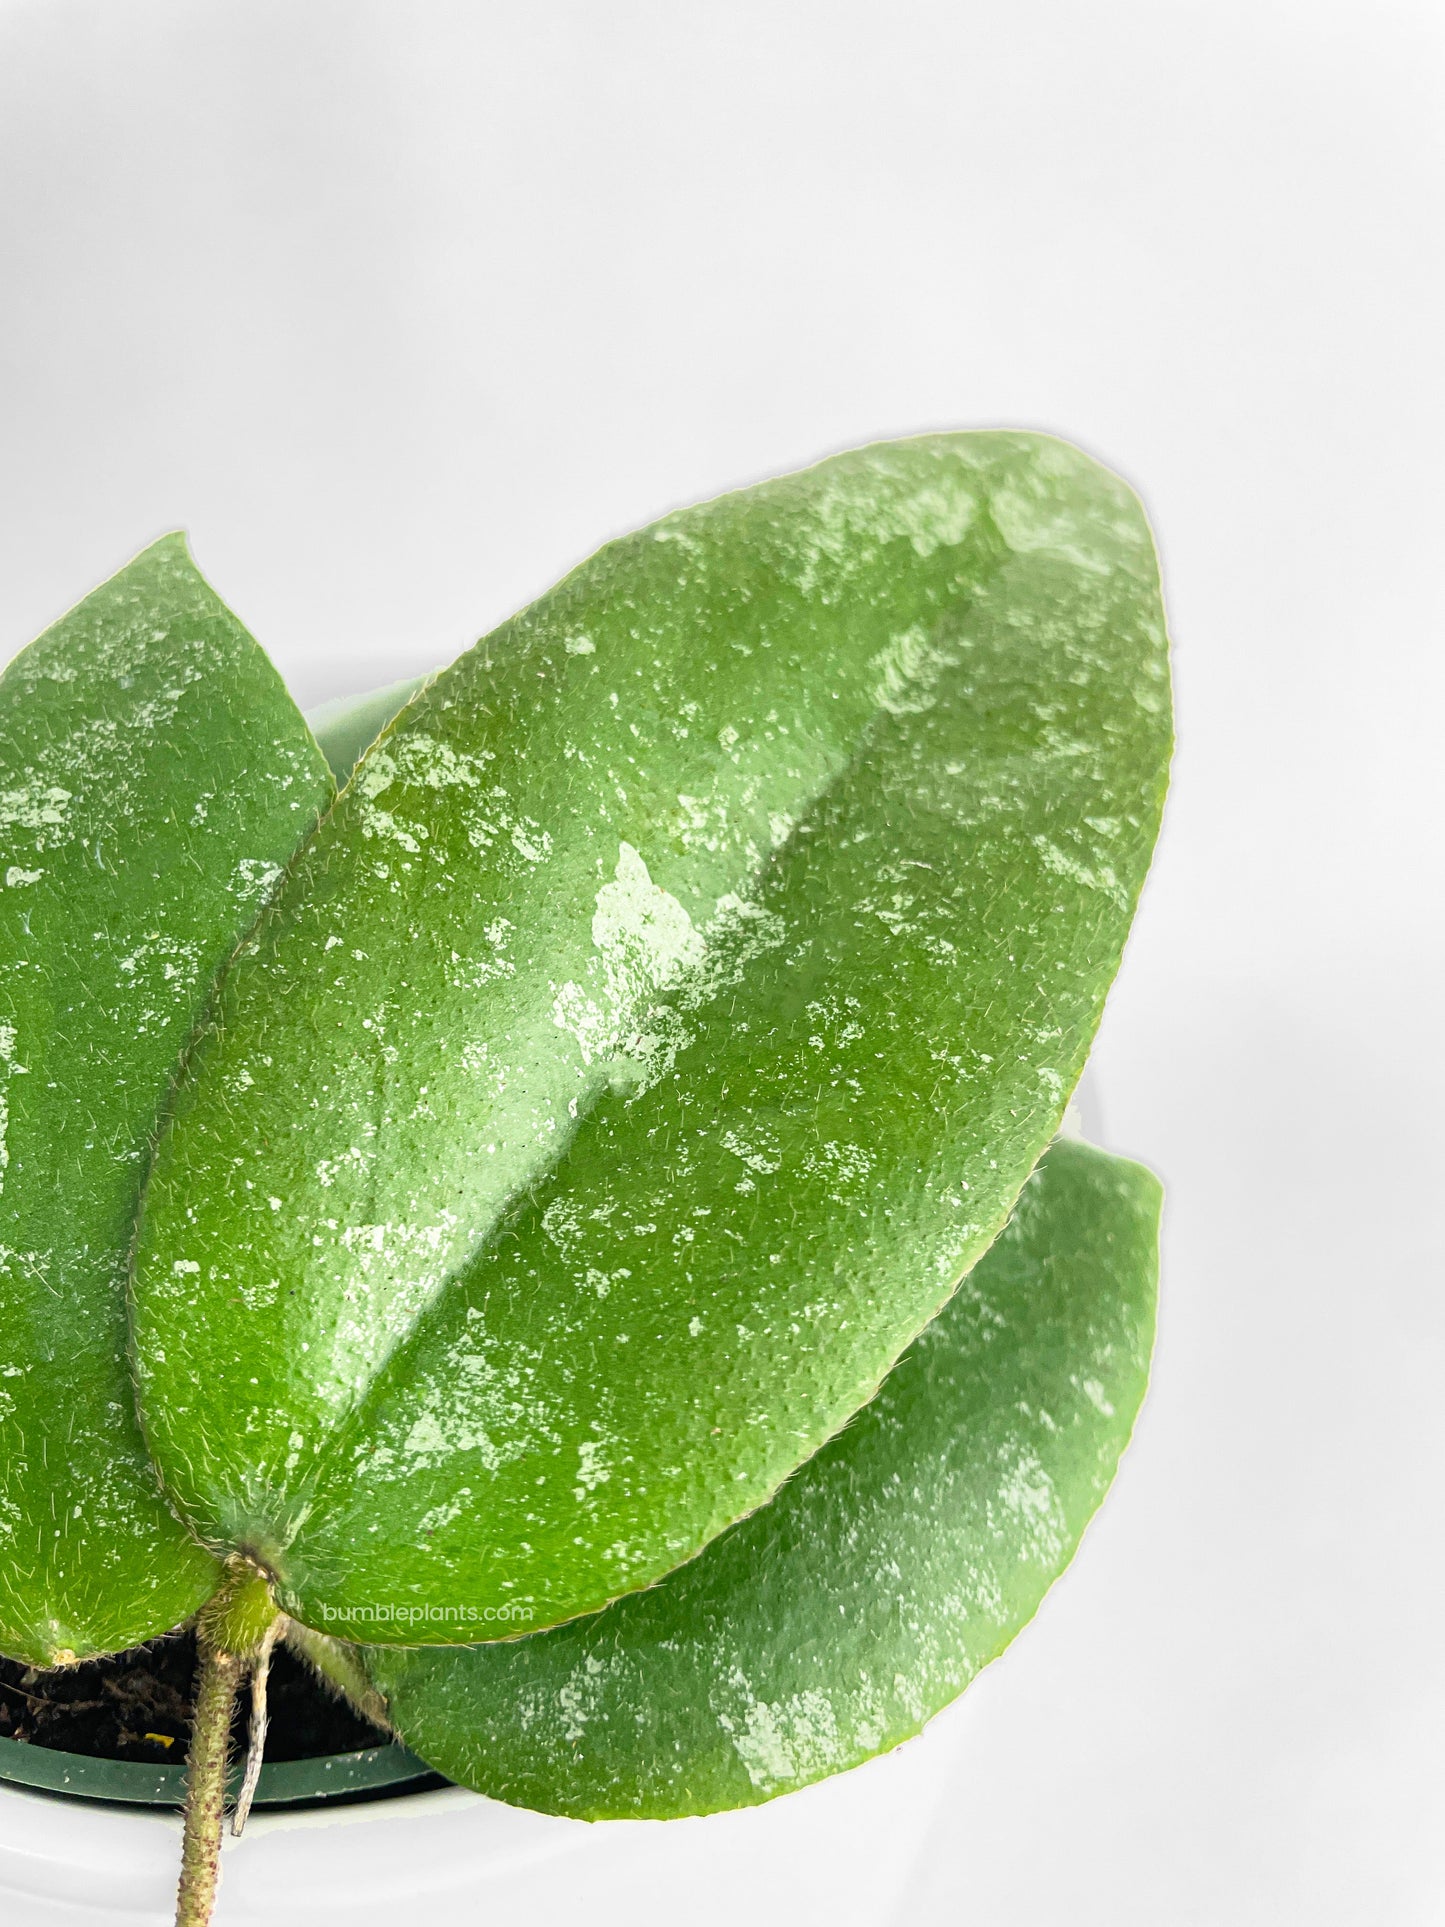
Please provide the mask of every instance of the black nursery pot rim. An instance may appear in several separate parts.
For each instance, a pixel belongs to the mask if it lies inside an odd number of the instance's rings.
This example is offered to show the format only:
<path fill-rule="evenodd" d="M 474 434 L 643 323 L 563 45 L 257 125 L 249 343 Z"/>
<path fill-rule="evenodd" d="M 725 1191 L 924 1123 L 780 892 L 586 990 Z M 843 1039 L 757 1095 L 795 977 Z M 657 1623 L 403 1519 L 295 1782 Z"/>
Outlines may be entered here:
<path fill-rule="evenodd" d="M 352 1803 L 421 1792 L 449 1784 L 422 1760 L 394 1742 L 358 1751 L 263 1764 L 254 1805 L 258 1810 Z M 81 1800 L 110 1804 L 181 1809 L 185 1799 L 184 1764 L 156 1764 L 77 1754 L 0 1736 L 0 1782 Z M 239 1786 L 241 1770 L 239 1762 L 232 1773 L 232 1795 Z"/>

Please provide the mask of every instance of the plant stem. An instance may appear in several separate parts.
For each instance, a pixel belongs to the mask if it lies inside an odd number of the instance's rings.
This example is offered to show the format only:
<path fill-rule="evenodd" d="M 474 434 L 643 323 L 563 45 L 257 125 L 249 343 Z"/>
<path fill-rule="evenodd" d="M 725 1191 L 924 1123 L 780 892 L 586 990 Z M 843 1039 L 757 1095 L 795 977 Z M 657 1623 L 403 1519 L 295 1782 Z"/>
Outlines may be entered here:
<path fill-rule="evenodd" d="M 246 1559 L 229 1559 L 222 1585 L 197 1616 L 197 1640 L 200 1656 L 189 1750 L 181 1873 L 177 1897 L 176 1927 L 208 1927 L 219 1879 L 220 1842 L 226 1795 L 231 1718 L 235 1695 L 256 1662 L 266 1656 L 284 1623 L 265 1575 Z M 261 1732 L 254 1739 L 257 1749 L 264 1741 L 264 1688 Z"/>
<path fill-rule="evenodd" d="M 295 1620 L 289 1620 L 284 1635 L 287 1646 L 308 1662 L 321 1679 L 374 1725 L 388 1733 L 392 1730 L 385 1700 L 368 1678 L 354 1648 L 347 1643 L 317 1632 Z"/>
<path fill-rule="evenodd" d="M 181 1872 L 177 1898 L 176 1927 L 206 1927 L 212 1913 L 218 1881 L 220 1845 L 226 1786 L 232 1705 L 248 1663 L 240 1655 L 203 1647 L 197 1683 L 189 1754 Z"/>

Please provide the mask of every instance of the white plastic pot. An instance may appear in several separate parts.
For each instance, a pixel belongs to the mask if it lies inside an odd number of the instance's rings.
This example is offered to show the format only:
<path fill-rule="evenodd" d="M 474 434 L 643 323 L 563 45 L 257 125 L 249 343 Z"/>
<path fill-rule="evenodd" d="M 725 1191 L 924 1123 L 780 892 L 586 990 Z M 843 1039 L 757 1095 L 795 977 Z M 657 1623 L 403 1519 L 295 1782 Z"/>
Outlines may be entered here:
<path fill-rule="evenodd" d="M 226 1842 L 216 1927 L 266 1922 L 272 1927 L 343 1921 L 350 1927 L 395 1927 L 409 1915 L 427 1927 L 486 1921 L 500 1927 L 562 1927 L 584 1917 L 591 1927 L 630 1927 L 674 1914 L 694 1926 L 885 1927 L 902 1902 L 948 1780 L 950 1762 L 966 1726 L 966 1701 L 943 1714 L 919 1739 L 854 1771 L 756 1808 L 689 1821 L 584 1823 L 522 1811 L 455 1788 L 314 1811 L 253 1814 L 243 1840 Z M 0 1911 L 7 1927 L 98 1927 L 103 1923 L 165 1923 L 171 1919 L 180 1848 L 180 1817 L 167 1810 L 124 1808 L 4 1785 L 0 1790 Z"/>

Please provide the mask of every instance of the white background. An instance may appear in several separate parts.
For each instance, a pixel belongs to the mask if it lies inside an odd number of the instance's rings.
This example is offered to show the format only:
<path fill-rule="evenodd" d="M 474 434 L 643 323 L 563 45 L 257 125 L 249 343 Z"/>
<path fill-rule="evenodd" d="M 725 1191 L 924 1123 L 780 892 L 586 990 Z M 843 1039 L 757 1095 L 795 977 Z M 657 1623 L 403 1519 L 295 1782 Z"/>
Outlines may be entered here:
<path fill-rule="evenodd" d="M 1066 434 L 1119 468 L 1142 492 L 1159 529 L 1177 648 L 1180 746 L 1166 836 L 1097 1053 L 1110 1142 L 1153 1161 L 1169 1183 L 1164 1309 L 1153 1394 L 1111 1502 L 1035 1626 L 951 1714 L 929 1847 L 897 1920 L 1003 1927 L 1434 1923 L 1445 1917 L 1440 1204 L 1442 511 L 1445 14 L 1429 2 L 1014 0 L 514 4 L 0 0 L 0 656 L 10 653 L 149 538 L 184 524 L 203 568 L 271 650 L 304 702 L 441 663 L 607 537 L 673 506 L 865 439 L 941 426 L 1030 425 Z"/>

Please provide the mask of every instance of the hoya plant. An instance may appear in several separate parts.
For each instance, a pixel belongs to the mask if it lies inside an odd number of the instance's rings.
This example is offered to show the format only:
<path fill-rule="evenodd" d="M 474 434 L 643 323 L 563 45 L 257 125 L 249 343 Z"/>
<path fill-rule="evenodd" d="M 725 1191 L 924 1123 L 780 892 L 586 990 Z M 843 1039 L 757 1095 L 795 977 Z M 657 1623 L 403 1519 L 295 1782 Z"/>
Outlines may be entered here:
<path fill-rule="evenodd" d="M 250 1686 L 253 1736 L 238 1824 L 260 1766 L 268 1653 L 280 1639 L 440 1772 L 500 1799 L 582 1818 L 696 1815 L 759 1801 L 852 1766 L 918 1732 L 1031 1617 L 1108 1487 L 1143 1393 L 1152 1336 L 1159 1187 L 1143 1168 L 1057 1134 L 1115 973 L 1159 824 L 1170 742 L 1166 643 L 1153 543 L 1134 495 L 1075 448 L 1039 435 L 976 432 L 877 445 L 675 515 L 608 546 L 415 693 L 365 702 L 315 739 L 262 651 L 199 576 L 179 535 L 158 541 L 13 660 L 0 684 L 0 1651 L 44 1668 L 127 1649 L 193 1620 L 200 1647 L 178 1918 L 201 1923 L 214 1900 L 233 1696 Z"/>

